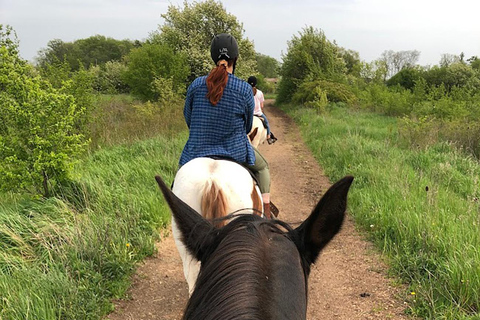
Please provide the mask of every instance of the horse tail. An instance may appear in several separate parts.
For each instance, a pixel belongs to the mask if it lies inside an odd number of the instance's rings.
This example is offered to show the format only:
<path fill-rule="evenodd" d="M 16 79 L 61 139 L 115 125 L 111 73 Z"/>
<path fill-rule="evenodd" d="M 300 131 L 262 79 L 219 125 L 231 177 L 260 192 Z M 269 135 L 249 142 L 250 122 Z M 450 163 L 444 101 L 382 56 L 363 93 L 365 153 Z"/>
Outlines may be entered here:
<path fill-rule="evenodd" d="M 202 214 L 207 220 L 214 221 L 227 215 L 227 199 L 224 193 L 214 180 L 209 180 L 206 184 L 204 188 L 202 193 L 201 204 L 201 210 Z M 223 227 L 227 222 L 225 219 L 216 223 L 216 227 Z"/>

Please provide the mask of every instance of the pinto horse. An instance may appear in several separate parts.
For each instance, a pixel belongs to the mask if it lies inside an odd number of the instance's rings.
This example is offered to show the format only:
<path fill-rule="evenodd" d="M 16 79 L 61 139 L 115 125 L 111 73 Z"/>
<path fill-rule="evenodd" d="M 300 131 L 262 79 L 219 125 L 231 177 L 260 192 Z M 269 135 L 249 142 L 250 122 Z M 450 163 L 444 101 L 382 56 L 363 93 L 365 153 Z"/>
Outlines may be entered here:
<path fill-rule="evenodd" d="M 263 211 L 263 204 L 261 194 L 259 189 L 249 172 L 239 164 L 228 160 L 216 160 L 209 158 L 196 158 L 183 165 L 176 174 L 172 192 L 207 220 L 214 223 L 218 226 L 222 226 L 228 221 L 220 219 L 231 213 L 256 213 L 261 215 Z M 175 219 L 172 219 L 172 231 L 175 242 L 183 263 L 184 274 L 189 287 L 189 293 L 192 294 L 200 266 L 199 261 L 187 250 Z"/>
<path fill-rule="evenodd" d="M 253 147 L 258 148 L 258 146 L 266 141 L 267 137 L 267 131 L 261 118 L 257 116 L 253 117 L 252 129 L 248 135 L 250 141 Z"/>
<path fill-rule="evenodd" d="M 222 228 L 215 227 L 188 205 L 173 194 L 159 176 L 155 176 L 160 188 L 173 213 L 173 219 L 178 227 L 187 250 L 201 262 L 201 267 L 195 288 L 187 304 L 183 319 L 200 319 L 204 320 L 225 319 L 274 319 L 281 320 L 306 319 L 307 301 L 307 282 L 311 264 L 315 262 L 320 252 L 339 231 L 343 222 L 346 208 L 347 196 L 353 177 L 347 176 L 332 186 L 325 194 L 313 210 L 309 217 L 297 228 L 293 229 L 287 224 L 278 220 L 266 220 L 254 215 L 244 215 L 238 216 Z"/>

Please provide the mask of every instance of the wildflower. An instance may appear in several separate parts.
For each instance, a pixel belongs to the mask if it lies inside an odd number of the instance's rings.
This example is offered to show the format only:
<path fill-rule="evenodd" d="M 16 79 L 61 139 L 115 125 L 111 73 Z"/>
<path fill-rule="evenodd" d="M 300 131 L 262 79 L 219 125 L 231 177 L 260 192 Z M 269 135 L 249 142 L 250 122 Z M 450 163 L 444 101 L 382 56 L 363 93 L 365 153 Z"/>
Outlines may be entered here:
<path fill-rule="evenodd" d="M 130 247 L 130 243 L 126 243 L 126 246 L 127 248 Z"/>
<path fill-rule="evenodd" d="M 412 290 L 411 295 L 415 295 L 417 294 L 413 291 Z"/>

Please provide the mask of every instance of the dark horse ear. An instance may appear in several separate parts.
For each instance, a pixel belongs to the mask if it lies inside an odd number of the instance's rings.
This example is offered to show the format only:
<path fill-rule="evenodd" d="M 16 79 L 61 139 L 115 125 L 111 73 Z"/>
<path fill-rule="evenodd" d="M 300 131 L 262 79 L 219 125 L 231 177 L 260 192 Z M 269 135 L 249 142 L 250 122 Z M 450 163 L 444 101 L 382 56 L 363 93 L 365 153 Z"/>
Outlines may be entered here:
<path fill-rule="evenodd" d="M 310 215 L 301 225 L 294 230 L 290 232 L 290 236 L 297 246 L 301 255 L 306 259 L 308 266 L 315 262 L 320 252 L 338 232 L 342 225 L 344 218 L 347 202 L 347 195 L 351 184 L 353 180 L 353 176 L 346 176 L 329 188 Z"/>
<path fill-rule="evenodd" d="M 205 251 L 205 247 L 208 243 L 208 239 L 213 226 L 191 207 L 176 196 L 159 176 L 154 176 L 171 210 L 176 223 L 181 233 L 183 242 L 191 254 L 195 256 L 198 260 L 202 260 L 203 255 Z"/>

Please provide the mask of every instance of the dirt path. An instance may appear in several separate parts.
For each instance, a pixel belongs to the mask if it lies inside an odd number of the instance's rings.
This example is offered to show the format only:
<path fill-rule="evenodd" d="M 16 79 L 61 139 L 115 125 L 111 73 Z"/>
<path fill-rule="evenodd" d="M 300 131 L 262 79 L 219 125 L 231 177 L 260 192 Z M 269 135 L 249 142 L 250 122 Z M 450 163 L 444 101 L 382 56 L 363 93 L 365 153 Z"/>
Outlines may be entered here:
<path fill-rule="evenodd" d="M 378 256 L 373 251 L 371 244 L 367 242 L 357 233 L 353 224 L 348 218 L 341 232 L 326 248 L 313 268 L 309 280 L 309 294 L 308 319 L 333 319 L 337 320 L 376 319 L 409 319 L 402 314 L 406 306 L 400 296 L 402 291 L 392 286 L 390 280 L 385 277 L 385 268 Z M 263 145 L 259 148 L 269 162 L 272 178 L 272 200 L 281 211 L 279 218 L 295 226 L 305 219 L 330 184 L 311 154 L 303 143 L 294 123 L 279 110 L 272 106 L 272 101 L 267 101 L 266 110 L 272 129 L 279 140 L 273 145 Z M 115 310 L 107 319 L 113 320 L 138 319 L 181 319 L 182 312 L 187 300 L 187 286 L 183 277 L 181 262 L 171 236 L 167 236 L 158 246 L 158 253 L 153 257 L 148 259 L 139 267 L 129 294 L 129 299 L 118 303 Z"/>

